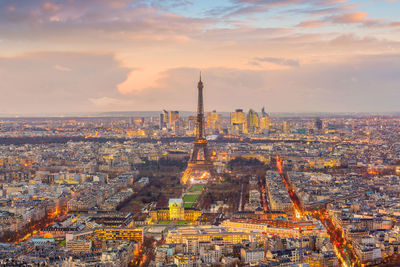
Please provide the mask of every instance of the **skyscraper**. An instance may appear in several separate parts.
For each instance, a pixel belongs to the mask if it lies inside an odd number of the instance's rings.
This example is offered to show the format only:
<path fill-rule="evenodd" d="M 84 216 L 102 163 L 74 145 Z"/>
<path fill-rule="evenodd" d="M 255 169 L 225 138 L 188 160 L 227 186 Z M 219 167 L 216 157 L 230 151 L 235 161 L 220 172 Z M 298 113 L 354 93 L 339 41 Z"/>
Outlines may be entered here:
<path fill-rule="evenodd" d="M 196 136 L 197 136 L 197 132 L 196 121 L 197 120 L 196 116 L 189 116 L 188 119 L 188 130 L 191 134 L 192 133 Z"/>
<path fill-rule="evenodd" d="M 321 119 L 320 119 L 318 116 L 315 120 L 314 124 L 315 128 L 317 131 L 321 131 L 323 127 L 323 123 Z"/>
<path fill-rule="evenodd" d="M 291 130 L 290 127 L 290 123 L 287 121 L 283 121 L 283 133 L 288 134 L 289 134 Z"/>
<path fill-rule="evenodd" d="M 165 110 L 164 109 L 160 115 L 160 126 L 159 124 L 160 129 L 167 128 L 169 121 L 169 115 L 167 111 Z"/>
<path fill-rule="evenodd" d="M 169 114 L 169 123 L 168 127 L 171 129 L 174 129 L 175 123 L 175 121 L 179 119 L 179 111 L 170 111 Z"/>
<path fill-rule="evenodd" d="M 233 111 L 230 115 L 231 129 L 232 130 L 239 133 L 247 133 L 247 120 L 245 114 L 242 109 L 236 109 L 234 113 Z"/>
<path fill-rule="evenodd" d="M 206 125 L 210 132 L 214 134 L 215 133 L 219 130 L 220 126 L 220 122 L 221 118 L 220 114 L 216 114 L 218 113 L 214 110 L 215 111 L 209 112 L 206 115 Z"/>
<path fill-rule="evenodd" d="M 184 135 L 184 129 L 185 123 L 183 119 L 181 118 L 176 120 L 175 120 L 173 128 L 174 132 L 176 136 L 180 136 Z"/>
<path fill-rule="evenodd" d="M 270 128 L 270 118 L 268 114 L 265 111 L 264 107 L 263 106 L 261 113 L 262 113 L 262 117 L 260 119 L 260 131 L 263 133 L 268 133 Z"/>
<path fill-rule="evenodd" d="M 256 112 L 252 109 L 250 109 L 247 116 L 247 127 L 248 133 L 258 133 L 259 131 L 259 117 L 257 112 Z"/>

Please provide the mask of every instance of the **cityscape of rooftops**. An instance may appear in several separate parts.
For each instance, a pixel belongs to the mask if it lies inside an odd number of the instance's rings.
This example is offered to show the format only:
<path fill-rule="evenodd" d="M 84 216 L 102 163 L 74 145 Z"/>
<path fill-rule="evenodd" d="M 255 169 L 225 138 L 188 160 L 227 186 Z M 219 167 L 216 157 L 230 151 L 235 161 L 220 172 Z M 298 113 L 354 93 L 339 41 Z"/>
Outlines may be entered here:
<path fill-rule="evenodd" d="M 323 267 L 400 266 L 400 0 L 20 0 L 0 0 L 0 266 L 88 266 L 199 267 L 242 266 Z"/>

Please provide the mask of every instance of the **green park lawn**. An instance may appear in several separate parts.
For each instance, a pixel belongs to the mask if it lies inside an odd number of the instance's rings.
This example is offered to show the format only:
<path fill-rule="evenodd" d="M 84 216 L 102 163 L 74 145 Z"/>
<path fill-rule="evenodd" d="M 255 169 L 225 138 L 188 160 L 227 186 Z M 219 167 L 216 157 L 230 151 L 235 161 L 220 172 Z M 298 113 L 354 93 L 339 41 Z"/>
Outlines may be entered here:
<path fill-rule="evenodd" d="M 195 185 L 194 185 L 189 188 L 189 192 L 194 192 L 203 191 L 205 187 L 206 186 L 201 184 L 197 184 Z"/>
<path fill-rule="evenodd" d="M 187 203 L 183 203 L 183 207 L 186 208 L 193 208 L 195 203 L 189 202 Z"/>
<path fill-rule="evenodd" d="M 200 195 L 201 194 L 186 194 L 183 198 L 183 202 L 194 202 L 192 203 L 196 202 Z"/>

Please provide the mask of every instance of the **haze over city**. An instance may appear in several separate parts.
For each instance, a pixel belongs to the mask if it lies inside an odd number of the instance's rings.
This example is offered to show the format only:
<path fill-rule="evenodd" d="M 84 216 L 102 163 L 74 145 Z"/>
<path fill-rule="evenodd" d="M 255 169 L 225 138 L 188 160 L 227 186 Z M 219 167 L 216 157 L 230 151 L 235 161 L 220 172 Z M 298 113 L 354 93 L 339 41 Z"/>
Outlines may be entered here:
<path fill-rule="evenodd" d="M 400 82 L 400 1 L 370 0 L 366 1 L 340 0 L 291 0 L 273 1 L 251 0 L 194 1 L 180 0 L 171 1 L 91 0 L 84 1 L 72 0 L 45 1 L 41 0 L 1 0 L 0 5 L 0 115 L 45 115 L 114 111 L 143 111 L 167 109 L 191 111 L 196 103 L 195 88 L 200 69 L 204 75 L 206 110 L 231 111 L 236 108 L 248 109 L 265 107 L 271 112 L 399 112 Z"/>

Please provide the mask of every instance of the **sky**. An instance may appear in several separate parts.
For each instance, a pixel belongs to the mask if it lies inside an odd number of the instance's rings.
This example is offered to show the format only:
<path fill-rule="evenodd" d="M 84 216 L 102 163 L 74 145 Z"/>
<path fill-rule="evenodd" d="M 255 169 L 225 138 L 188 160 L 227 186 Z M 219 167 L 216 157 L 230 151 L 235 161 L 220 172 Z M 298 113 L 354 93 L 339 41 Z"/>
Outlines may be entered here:
<path fill-rule="evenodd" d="M 191 111 L 196 109 L 197 83 L 201 71 L 204 84 L 205 110 L 229 111 L 239 108 L 260 110 L 264 106 L 268 112 L 400 112 L 400 0 L 170 0 L 0 0 L 0 115 L 70 114 L 74 113 L 120 111 L 181 110 Z"/>

